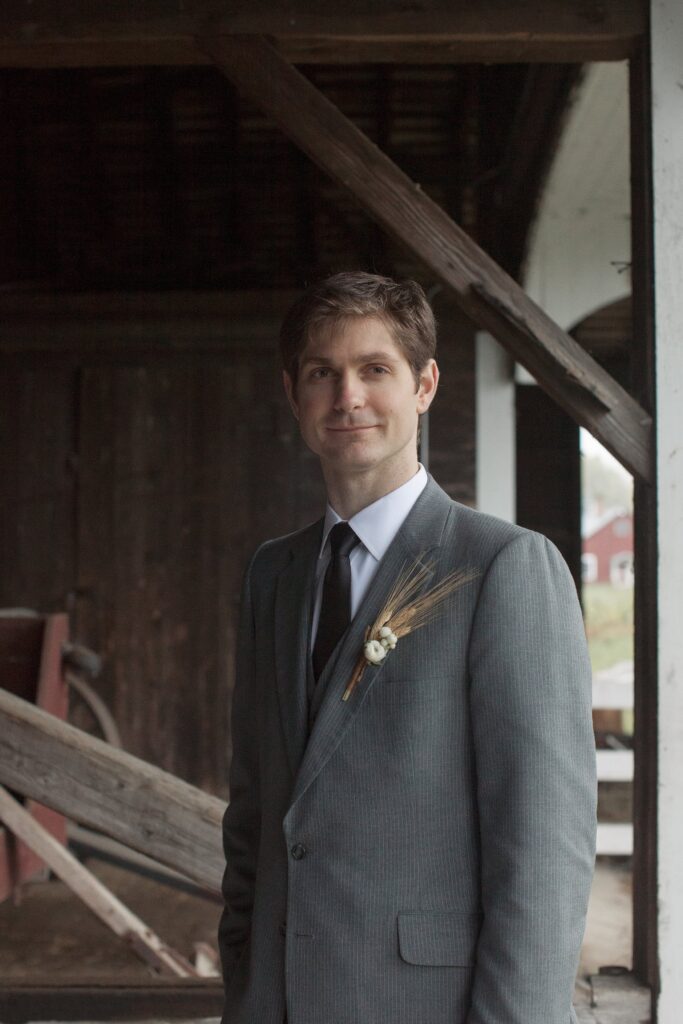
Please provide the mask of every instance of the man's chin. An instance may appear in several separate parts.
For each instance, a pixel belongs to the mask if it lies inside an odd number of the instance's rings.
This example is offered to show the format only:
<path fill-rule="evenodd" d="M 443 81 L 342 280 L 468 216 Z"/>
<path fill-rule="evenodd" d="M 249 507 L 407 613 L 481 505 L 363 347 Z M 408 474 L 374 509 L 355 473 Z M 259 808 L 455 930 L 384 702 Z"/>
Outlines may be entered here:
<path fill-rule="evenodd" d="M 339 446 L 321 455 L 321 460 L 326 463 L 330 468 L 351 471 L 358 471 L 370 469 L 381 461 L 378 453 L 372 450 L 372 445 L 348 444 L 343 446 Z"/>

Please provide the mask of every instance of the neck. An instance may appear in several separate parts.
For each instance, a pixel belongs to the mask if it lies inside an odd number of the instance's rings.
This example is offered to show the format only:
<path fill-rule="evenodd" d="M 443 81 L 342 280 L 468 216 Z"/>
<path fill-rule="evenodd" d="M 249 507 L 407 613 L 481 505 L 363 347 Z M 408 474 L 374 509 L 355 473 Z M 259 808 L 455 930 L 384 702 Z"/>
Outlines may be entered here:
<path fill-rule="evenodd" d="M 419 466 L 416 455 L 410 462 L 399 467 L 395 467 L 389 472 L 385 469 L 379 472 L 376 467 L 366 470 L 360 470 L 352 474 L 343 474 L 335 473 L 332 468 L 323 464 L 322 468 L 326 486 L 328 502 L 342 519 L 347 520 L 360 511 L 404 484 L 417 473 Z"/>

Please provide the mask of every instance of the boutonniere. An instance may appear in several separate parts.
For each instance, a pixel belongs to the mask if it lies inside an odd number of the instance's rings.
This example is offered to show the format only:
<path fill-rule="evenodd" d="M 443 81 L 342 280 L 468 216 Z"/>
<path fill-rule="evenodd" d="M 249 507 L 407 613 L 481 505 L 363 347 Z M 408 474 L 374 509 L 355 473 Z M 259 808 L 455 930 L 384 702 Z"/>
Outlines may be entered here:
<path fill-rule="evenodd" d="M 347 701 L 361 680 L 367 665 L 380 664 L 397 645 L 399 640 L 433 619 L 438 607 L 455 591 L 480 574 L 475 570 L 455 570 L 446 576 L 430 589 L 420 591 L 425 581 L 434 570 L 434 563 L 424 563 L 418 558 L 413 566 L 401 572 L 373 624 L 366 629 L 363 649 L 359 656 L 352 675 L 342 697 L 342 701 Z"/>

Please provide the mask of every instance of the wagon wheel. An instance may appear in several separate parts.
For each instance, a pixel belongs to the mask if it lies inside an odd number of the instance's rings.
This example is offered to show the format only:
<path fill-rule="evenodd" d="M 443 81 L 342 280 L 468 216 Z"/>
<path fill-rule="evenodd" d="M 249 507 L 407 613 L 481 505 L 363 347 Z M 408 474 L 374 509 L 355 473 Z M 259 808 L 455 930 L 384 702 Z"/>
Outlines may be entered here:
<path fill-rule="evenodd" d="M 66 681 L 70 688 L 72 694 L 77 695 L 78 702 L 85 707 L 99 734 L 111 745 L 121 749 L 122 745 L 120 734 L 113 716 L 106 704 L 84 676 L 95 678 L 101 670 L 101 658 L 94 652 L 80 645 L 68 643 L 64 645 L 63 654 Z"/>

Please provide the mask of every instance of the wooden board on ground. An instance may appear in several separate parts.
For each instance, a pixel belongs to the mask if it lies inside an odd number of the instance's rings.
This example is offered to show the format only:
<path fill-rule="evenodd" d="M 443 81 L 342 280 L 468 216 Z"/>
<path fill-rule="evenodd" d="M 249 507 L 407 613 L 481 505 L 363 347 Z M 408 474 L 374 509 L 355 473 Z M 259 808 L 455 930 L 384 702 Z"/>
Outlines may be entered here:
<path fill-rule="evenodd" d="M 185 958 L 168 946 L 93 875 L 59 842 L 28 813 L 4 787 L 0 785 L 0 819 L 11 831 L 40 856 L 52 870 L 88 907 L 105 924 L 121 938 L 128 942 L 139 956 L 162 973 L 183 977 L 197 977 L 197 972 Z"/>
<path fill-rule="evenodd" d="M 223 988 L 220 982 L 212 980 L 165 979 L 141 984 L 94 984 L 74 986 L 12 984 L 1 988 L 0 995 L 0 1019 L 5 1024 L 22 1024 L 26 1021 L 109 1021 L 138 1020 L 159 1021 L 163 1020 L 192 1021 L 219 1019 L 223 1009 Z"/>

